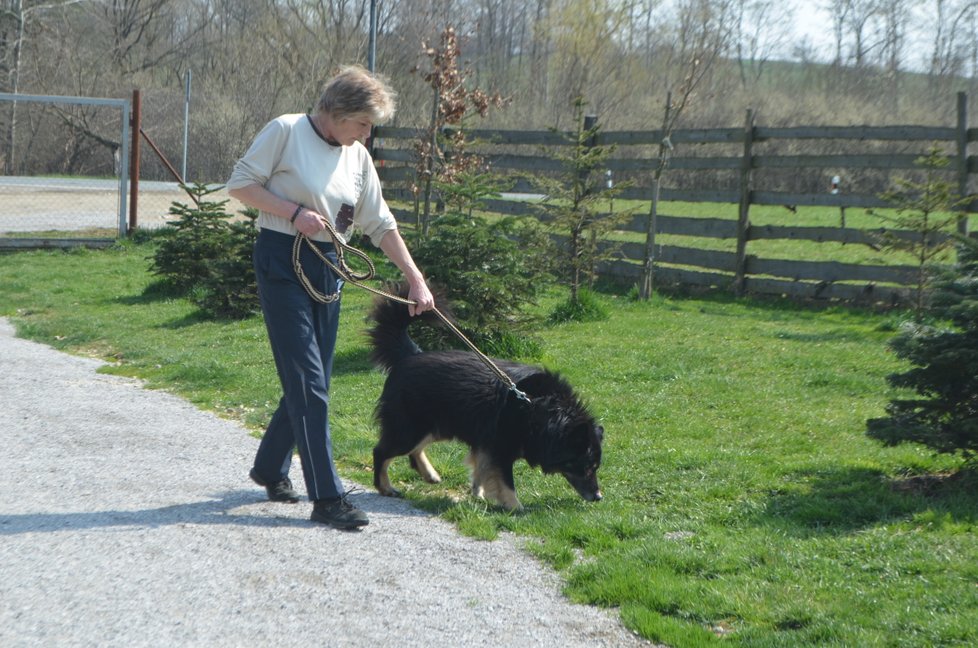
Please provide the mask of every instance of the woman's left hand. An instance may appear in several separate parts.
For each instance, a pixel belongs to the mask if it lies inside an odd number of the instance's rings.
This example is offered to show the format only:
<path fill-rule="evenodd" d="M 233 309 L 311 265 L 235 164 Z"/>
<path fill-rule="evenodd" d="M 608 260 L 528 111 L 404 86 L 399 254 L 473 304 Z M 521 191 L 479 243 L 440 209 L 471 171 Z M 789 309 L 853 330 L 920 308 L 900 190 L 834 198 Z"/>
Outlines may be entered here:
<path fill-rule="evenodd" d="M 387 231 L 380 242 L 380 247 L 388 257 L 404 274 L 409 286 L 409 298 L 413 303 L 409 305 L 409 313 L 412 317 L 435 308 L 434 298 L 422 274 L 418 269 L 397 229 Z"/>
<path fill-rule="evenodd" d="M 433 309 L 435 306 L 434 298 L 425 281 L 421 279 L 422 280 L 410 283 L 408 298 L 413 302 L 409 307 L 409 312 L 412 317 Z"/>

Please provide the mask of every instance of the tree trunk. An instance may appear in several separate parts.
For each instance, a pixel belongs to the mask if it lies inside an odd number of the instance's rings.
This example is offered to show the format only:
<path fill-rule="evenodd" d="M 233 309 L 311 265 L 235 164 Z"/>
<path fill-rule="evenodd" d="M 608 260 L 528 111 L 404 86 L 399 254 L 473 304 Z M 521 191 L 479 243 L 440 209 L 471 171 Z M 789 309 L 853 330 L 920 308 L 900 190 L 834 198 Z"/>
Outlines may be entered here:
<path fill-rule="evenodd" d="M 668 91 L 667 96 L 662 129 L 662 139 L 659 146 L 659 154 L 658 163 L 653 180 L 653 196 L 646 228 L 646 238 L 642 279 L 639 293 L 642 300 L 649 300 L 654 289 L 654 252 L 656 225 L 662 175 L 668 163 L 668 158 L 671 148 L 670 138 L 671 130 L 670 125 L 671 121 L 672 93 Z"/>
<path fill-rule="evenodd" d="M 434 96 L 430 125 L 430 135 L 428 155 L 425 161 L 424 198 L 423 212 L 421 220 L 421 239 L 427 239 L 430 220 L 432 184 L 435 167 L 435 155 L 437 150 L 438 120 L 440 100 L 440 90 L 436 89 Z"/>

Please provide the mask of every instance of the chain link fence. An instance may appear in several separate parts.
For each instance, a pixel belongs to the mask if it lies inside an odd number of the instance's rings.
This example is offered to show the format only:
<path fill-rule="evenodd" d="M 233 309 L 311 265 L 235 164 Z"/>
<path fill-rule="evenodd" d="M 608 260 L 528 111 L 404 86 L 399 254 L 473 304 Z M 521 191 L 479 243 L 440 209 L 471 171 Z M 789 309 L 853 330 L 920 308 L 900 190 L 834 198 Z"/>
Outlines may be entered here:
<path fill-rule="evenodd" d="M 132 140 L 130 100 L 10 94 L 0 93 L 0 247 L 16 248 L 99 242 L 109 243 L 125 235 L 132 221 L 129 173 L 130 149 Z M 176 181 L 141 180 L 138 186 L 136 223 L 139 228 L 156 228 L 167 222 L 173 202 L 189 204 L 192 200 Z M 142 156 L 150 165 L 151 176 L 165 174 L 162 163 L 150 152 Z M 228 197 L 220 191 L 208 198 L 219 201 Z M 242 209 L 236 201 L 230 201 L 229 210 Z"/>
<path fill-rule="evenodd" d="M 129 149 L 129 104 L 128 100 L 0 94 L 0 237 L 16 239 L 86 238 L 111 239 L 125 234 L 127 213 L 127 170 Z"/>

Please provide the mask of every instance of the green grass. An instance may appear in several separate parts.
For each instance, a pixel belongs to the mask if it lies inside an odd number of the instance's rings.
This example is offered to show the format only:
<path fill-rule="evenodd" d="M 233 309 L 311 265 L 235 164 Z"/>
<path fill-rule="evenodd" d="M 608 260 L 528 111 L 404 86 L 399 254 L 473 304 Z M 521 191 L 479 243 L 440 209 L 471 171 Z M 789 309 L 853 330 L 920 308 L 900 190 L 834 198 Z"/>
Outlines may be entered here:
<path fill-rule="evenodd" d="M 606 429 L 604 463 L 599 473 L 606 499 L 593 505 L 581 501 L 559 476 L 545 476 L 518 463 L 516 478 L 525 513 L 509 514 L 467 497 L 463 447 L 438 443 L 429 452 L 445 483 L 423 485 L 402 460 L 395 462 L 391 478 L 417 505 L 445 516 L 467 534 L 489 539 L 506 530 L 526 538 L 530 550 L 561 573 L 570 599 L 617 609 L 625 623 L 647 637 L 676 647 L 720 644 L 742 646 L 950 646 L 978 645 L 978 559 L 976 478 L 968 473 L 928 490 L 912 487 L 914 476 L 953 472 L 958 462 L 915 447 L 884 448 L 865 437 L 865 419 L 880 415 L 890 395 L 884 376 L 903 367 L 885 347 L 901 316 L 836 308 L 816 311 L 775 301 L 740 301 L 720 296 L 692 299 L 657 297 L 645 304 L 606 294 L 597 296 L 611 312 L 608 320 L 543 327 L 544 363 L 562 372 L 584 396 Z M 280 395 L 261 319 L 230 323 L 205 321 L 187 301 L 146 294 L 149 245 L 126 244 L 106 251 L 30 252 L 0 255 L 0 315 L 11 317 L 21 334 L 66 350 L 113 360 L 106 372 L 139 377 L 259 431 Z M 333 385 L 332 414 L 336 452 L 343 475 L 368 485 L 375 432 L 370 416 L 384 377 L 369 366 L 363 334 L 368 295 L 352 289 L 346 293 Z M 540 308 L 543 313 L 566 296 L 555 292 Z"/>

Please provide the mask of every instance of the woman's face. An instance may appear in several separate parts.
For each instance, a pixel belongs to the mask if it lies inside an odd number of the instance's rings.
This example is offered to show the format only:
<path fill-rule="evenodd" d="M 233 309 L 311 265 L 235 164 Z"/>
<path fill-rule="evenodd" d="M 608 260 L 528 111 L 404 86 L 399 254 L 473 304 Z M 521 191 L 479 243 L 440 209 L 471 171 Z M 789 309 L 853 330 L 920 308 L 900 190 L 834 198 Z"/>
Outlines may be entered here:
<path fill-rule="evenodd" d="M 333 127 L 329 133 L 336 141 L 345 146 L 350 146 L 356 141 L 365 142 L 370 134 L 372 126 L 371 120 L 365 116 L 361 115 L 355 115 L 350 117 L 332 121 Z"/>

